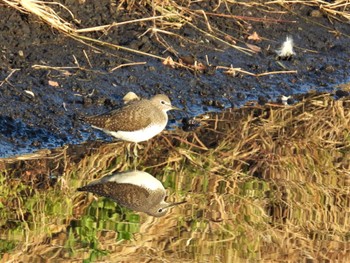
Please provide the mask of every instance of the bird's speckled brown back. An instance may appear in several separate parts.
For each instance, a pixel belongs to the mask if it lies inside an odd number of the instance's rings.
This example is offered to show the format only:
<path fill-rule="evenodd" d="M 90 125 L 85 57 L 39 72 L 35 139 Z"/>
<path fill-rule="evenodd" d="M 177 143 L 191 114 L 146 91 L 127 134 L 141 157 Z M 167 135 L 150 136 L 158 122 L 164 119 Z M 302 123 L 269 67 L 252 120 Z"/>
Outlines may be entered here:
<path fill-rule="evenodd" d="M 148 212 L 151 207 L 160 202 L 160 200 L 164 200 L 164 195 L 162 191 L 160 191 L 155 195 L 151 195 L 147 189 L 135 185 L 129 184 L 121 184 L 114 182 L 107 182 L 101 183 L 87 185 L 78 189 L 78 191 L 85 191 L 93 193 L 102 196 L 107 197 L 115 201 L 120 205 L 124 206 L 135 211 Z"/>
<path fill-rule="evenodd" d="M 110 111 L 109 113 L 88 117 L 85 117 L 83 120 L 90 124 L 102 129 L 112 131 L 134 131 L 142 129 L 146 127 L 154 122 L 159 120 L 166 121 L 167 117 L 160 108 L 154 107 L 152 103 L 148 100 L 143 100 L 139 101 L 132 102 L 122 108 Z"/>

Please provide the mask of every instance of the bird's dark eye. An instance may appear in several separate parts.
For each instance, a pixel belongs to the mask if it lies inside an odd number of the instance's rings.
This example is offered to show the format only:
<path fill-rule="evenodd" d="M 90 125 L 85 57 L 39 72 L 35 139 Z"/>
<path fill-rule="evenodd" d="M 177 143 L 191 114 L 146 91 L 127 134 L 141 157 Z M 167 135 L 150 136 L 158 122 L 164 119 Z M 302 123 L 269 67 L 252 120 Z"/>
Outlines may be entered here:
<path fill-rule="evenodd" d="M 161 104 L 165 104 L 167 103 L 163 100 L 162 99 Z"/>
<path fill-rule="evenodd" d="M 164 212 L 163 211 L 163 209 L 161 207 L 158 211 L 158 213 Z"/>

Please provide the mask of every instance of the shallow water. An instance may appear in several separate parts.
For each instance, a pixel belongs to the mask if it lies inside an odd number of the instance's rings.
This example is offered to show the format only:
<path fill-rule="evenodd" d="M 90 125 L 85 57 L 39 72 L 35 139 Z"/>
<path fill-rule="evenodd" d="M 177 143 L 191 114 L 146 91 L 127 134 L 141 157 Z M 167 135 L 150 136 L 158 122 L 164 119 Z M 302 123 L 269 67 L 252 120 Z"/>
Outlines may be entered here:
<path fill-rule="evenodd" d="M 296 148 L 295 135 L 282 142 L 290 147 L 277 147 L 269 153 L 267 139 L 257 131 L 245 137 L 244 133 L 266 125 L 272 129 L 279 125 L 266 124 L 281 112 L 287 120 L 290 112 L 270 111 L 268 115 L 264 115 L 264 108 L 259 106 L 254 109 L 229 111 L 220 115 L 212 114 L 209 119 L 202 121 L 202 127 L 189 134 L 179 130 L 165 132 L 143 145 L 137 162 L 125 158 L 126 144 L 122 142 L 114 143 L 94 142 L 51 150 L 46 150 L 33 154 L 1 160 L 0 195 L 0 245 L 0 254 L 3 262 L 40 262 L 44 261 L 65 262 L 88 261 L 109 262 L 165 262 L 199 262 L 276 261 L 337 260 L 344 263 L 349 257 L 349 203 L 350 177 L 344 162 L 339 162 L 331 168 L 330 158 L 346 159 L 349 143 L 342 144 L 342 149 L 335 154 L 335 148 L 324 150 L 325 145 L 314 145 L 311 138 L 303 150 Z M 187 199 L 187 203 L 173 208 L 164 217 L 156 218 L 121 207 L 107 198 L 96 197 L 92 194 L 77 192 L 77 188 L 114 171 L 124 171 L 136 168 L 150 173 L 163 183 L 169 194 L 167 200 L 171 202 Z M 259 159 L 244 156 L 254 156 L 254 149 L 260 149 L 257 144 L 264 144 L 265 150 L 258 153 Z M 257 146 L 251 149 L 247 145 L 251 142 Z M 310 116 L 303 112 L 299 118 Z M 340 105 L 333 101 L 334 109 Z M 320 107 L 331 104 L 323 102 Z M 283 141 L 275 139 L 276 145 Z M 250 149 L 243 153 L 244 146 Z M 310 148 L 316 155 L 310 155 Z M 301 162 L 297 167 L 294 161 Z"/>

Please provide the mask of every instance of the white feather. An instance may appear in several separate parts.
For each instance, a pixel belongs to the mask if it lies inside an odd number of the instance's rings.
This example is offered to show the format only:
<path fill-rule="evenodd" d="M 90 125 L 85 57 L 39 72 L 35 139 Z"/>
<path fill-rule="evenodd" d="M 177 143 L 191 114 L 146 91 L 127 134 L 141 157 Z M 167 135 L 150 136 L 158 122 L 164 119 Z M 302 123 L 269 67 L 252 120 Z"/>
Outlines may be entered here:
<path fill-rule="evenodd" d="M 292 37 L 288 37 L 287 35 L 285 42 L 282 44 L 281 48 L 276 51 L 279 57 L 291 57 L 295 55 L 295 53 L 293 49 L 294 44 L 293 41 Z"/>

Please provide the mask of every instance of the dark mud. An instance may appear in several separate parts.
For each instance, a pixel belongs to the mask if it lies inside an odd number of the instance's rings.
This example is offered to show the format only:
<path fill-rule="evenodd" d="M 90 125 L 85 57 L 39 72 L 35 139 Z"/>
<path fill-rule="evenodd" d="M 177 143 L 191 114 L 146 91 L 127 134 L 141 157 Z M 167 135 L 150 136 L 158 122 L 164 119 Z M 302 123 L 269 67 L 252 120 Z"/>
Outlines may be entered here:
<path fill-rule="evenodd" d="M 163 65 L 161 61 L 149 57 L 101 46 L 93 47 L 70 38 L 50 27 L 32 15 L 21 13 L 0 3 L 0 45 L 1 49 L 0 66 L 0 157 L 30 152 L 43 148 L 52 148 L 68 144 L 76 144 L 97 138 L 110 139 L 80 121 L 78 116 L 97 114 L 108 110 L 121 104 L 123 97 L 129 90 L 146 97 L 159 93 L 166 93 L 172 100 L 174 105 L 185 108 L 190 116 L 227 107 L 237 107 L 249 101 L 275 101 L 281 95 L 294 95 L 304 93 L 310 90 L 334 92 L 337 85 L 349 81 L 350 38 L 350 27 L 348 23 L 331 19 L 325 15 L 311 16 L 313 8 L 302 5 L 289 6 L 292 10 L 274 6 L 279 12 L 266 12 L 260 8 L 249 8 L 242 5 L 234 5 L 229 11 L 234 15 L 261 18 L 261 22 L 214 17 L 208 17 L 211 26 L 235 38 L 237 45 L 246 48 L 245 42 L 261 47 L 261 52 L 251 55 L 246 54 L 206 35 L 186 24 L 177 30 L 167 28 L 192 42 L 169 35 L 143 34 L 152 26 L 152 22 L 115 27 L 105 32 L 93 32 L 87 36 L 164 57 L 171 56 L 176 60 L 183 56 L 193 56 L 194 60 L 206 64 L 207 59 L 211 64 L 202 72 L 196 72 L 183 68 L 174 69 Z M 124 9 L 117 10 L 114 1 L 88 1 L 83 4 L 70 0 L 62 1 L 80 22 L 75 25 L 82 28 L 109 24 L 154 15 L 148 6 L 130 12 Z M 296 45 L 296 56 L 289 60 L 277 60 L 276 51 L 287 36 L 292 36 Z M 225 74 L 223 70 L 214 67 L 231 65 L 256 74 L 284 70 L 297 70 L 297 74 L 273 74 L 257 77 L 239 73 L 235 76 Z M 251 42 L 246 37 L 255 31 L 264 39 L 260 42 Z M 134 62 L 148 62 L 143 65 L 123 67 L 112 72 L 109 70 L 120 65 Z M 200 2 L 192 9 L 212 11 L 212 7 Z M 183 113 L 173 112 L 172 117 L 177 120 L 184 117 Z M 218 13 L 229 13 L 225 6 L 219 6 Z M 197 27 L 207 30 L 206 23 L 197 22 Z M 167 50 L 160 42 L 171 44 L 171 49 Z M 281 22 L 266 22 L 263 18 L 275 19 Z M 61 16 L 68 16 L 64 10 L 59 10 Z M 47 66 L 41 68 L 34 65 Z"/>

